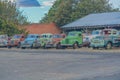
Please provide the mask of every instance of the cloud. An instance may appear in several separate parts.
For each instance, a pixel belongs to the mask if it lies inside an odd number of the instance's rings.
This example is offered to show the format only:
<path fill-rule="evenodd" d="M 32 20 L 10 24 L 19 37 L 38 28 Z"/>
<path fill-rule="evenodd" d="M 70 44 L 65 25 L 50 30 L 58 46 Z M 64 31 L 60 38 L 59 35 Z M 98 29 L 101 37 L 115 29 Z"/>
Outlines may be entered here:
<path fill-rule="evenodd" d="M 43 1 L 42 4 L 44 6 L 52 6 L 56 0 L 53 0 L 49 1 Z"/>
<path fill-rule="evenodd" d="M 40 7 L 40 5 L 38 1 L 36 0 L 16 0 L 16 2 L 17 6 L 22 7 Z"/>

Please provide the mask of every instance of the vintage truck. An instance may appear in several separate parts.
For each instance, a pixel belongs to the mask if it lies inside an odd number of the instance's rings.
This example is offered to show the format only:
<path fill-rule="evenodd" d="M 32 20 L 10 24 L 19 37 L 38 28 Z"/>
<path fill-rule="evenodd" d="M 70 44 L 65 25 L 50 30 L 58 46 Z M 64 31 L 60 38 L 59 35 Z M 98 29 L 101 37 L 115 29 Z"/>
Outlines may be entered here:
<path fill-rule="evenodd" d="M 48 48 L 56 48 L 57 44 L 64 38 L 65 38 L 65 34 L 53 34 L 51 38 L 51 40 L 50 40 L 45 43 L 45 47 Z"/>
<path fill-rule="evenodd" d="M 24 41 L 21 42 L 21 47 L 22 49 L 29 48 L 40 48 L 41 47 L 40 42 L 40 35 L 38 34 L 29 34 Z"/>
<path fill-rule="evenodd" d="M 93 30 L 90 34 L 84 33 L 83 34 L 83 47 L 90 47 L 90 45 L 92 38 L 96 38 L 94 37 L 102 35 L 102 30 Z"/>
<path fill-rule="evenodd" d="M 8 46 L 7 44 L 8 48 L 15 47 L 19 48 L 21 44 L 21 40 L 22 42 L 25 38 L 25 35 L 21 34 L 17 34 L 15 35 L 10 39 L 8 41 Z"/>
<path fill-rule="evenodd" d="M 62 48 L 72 47 L 73 49 L 81 47 L 83 42 L 83 37 L 81 32 L 79 31 L 72 31 L 70 32 L 69 32 L 67 36 L 62 40 L 58 43 L 56 47 L 57 49 Z"/>
<path fill-rule="evenodd" d="M 40 44 L 41 42 L 41 47 L 44 48 L 44 49 L 49 47 L 53 45 L 51 45 L 52 41 L 52 38 L 53 34 L 49 33 L 43 33 L 45 34 L 41 34 L 40 42 L 41 40 Z M 46 44 L 50 43 L 49 44 L 49 45 Z"/>
<path fill-rule="evenodd" d="M 120 38 L 119 31 L 118 31 L 115 29 L 105 29 L 103 30 L 102 31 L 102 35 L 98 36 L 97 36 L 91 40 L 91 44 L 90 45 L 93 49 L 100 48 L 110 49 L 114 46 L 120 46 Z"/>
<path fill-rule="evenodd" d="M 8 36 L 6 35 L 0 35 L 0 47 L 7 47 L 8 40 Z"/>

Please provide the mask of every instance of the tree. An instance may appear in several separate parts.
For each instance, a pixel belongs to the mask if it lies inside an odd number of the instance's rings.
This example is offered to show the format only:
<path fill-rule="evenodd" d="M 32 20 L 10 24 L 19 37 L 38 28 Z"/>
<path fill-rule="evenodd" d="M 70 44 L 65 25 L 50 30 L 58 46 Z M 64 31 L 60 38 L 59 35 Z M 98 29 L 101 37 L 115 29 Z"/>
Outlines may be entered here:
<path fill-rule="evenodd" d="M 111 3 L 110 5 L 109 0 L 56 0 L 56 1 L 49 11 L 48 14 L 47 13 L 40 22 L 40 23 L 44 23 L 55 22 L 58 26 L 62 26 L 71 22 L 75 20 L 83 17 L 89 14 L 96 13 L 109 12 L 116 11 L 120 11 L 117 9 L 113 9 Z"/>
<path fill-rule="evenodd" d="M 8 2 L 0 1 L 0 34 L 7 34 L 12 35 L 17 33 L 21 33 L 25 31 L 23 30 L 19 30 L 18 26 L 30 23 L 28 21 L 27 23 L 27 18 L 22 15 L 22 12 L 19 11 L 15 4 Z"/>

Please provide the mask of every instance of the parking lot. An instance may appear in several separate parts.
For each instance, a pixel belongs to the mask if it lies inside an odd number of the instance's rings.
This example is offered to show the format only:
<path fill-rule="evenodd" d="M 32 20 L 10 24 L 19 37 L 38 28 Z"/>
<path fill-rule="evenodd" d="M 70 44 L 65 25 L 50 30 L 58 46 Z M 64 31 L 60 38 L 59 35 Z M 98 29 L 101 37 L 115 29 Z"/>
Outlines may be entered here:
<path fill-rule="evenodd" d="M 114 49 L 112 50 L 94 50 L 86 48 L 76 49 L 61 49 L 57 50 L 53 49 L 45 49 L 47 50 L 41 49 L 25 49 L 25 50 L 13 48 L 11 49 L 2 48 L 1 50 L 0 48 L 0 80 L 118 80 L 120 79 L 119 74 L 120 76 L 120 55 L 119 50 Z"/>

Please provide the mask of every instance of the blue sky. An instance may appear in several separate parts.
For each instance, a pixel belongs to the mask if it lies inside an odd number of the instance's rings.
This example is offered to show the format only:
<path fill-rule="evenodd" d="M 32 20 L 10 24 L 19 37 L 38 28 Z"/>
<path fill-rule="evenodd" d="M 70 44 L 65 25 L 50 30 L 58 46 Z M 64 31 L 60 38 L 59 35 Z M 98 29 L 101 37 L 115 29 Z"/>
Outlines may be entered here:
<path fill-rule="evenodd" d="M 23 7 L 18 8 L 21 9 L 19 10 L 23 12 L 23 16 L 24 15 L 29 19 L 27 20 L 34 23 L 38 23 L 44 15 L 46 13 L 47 13 L 50 8 L 54 2 L 56 0 L 24 0 L 18 0 L 19 4 L 21 2 L 21 5 Z M 120 4 L 120 0 L 110 0 L 110 3 L 114 4 L 113 5 L 113 7 L 117 8 L 115 7 L 120 7 L 119 2 Z M 35 3 L 33 5 L 29 5 L 25 6 L 22 5 L 23 3 L 22 2 L 23 1 L 23 2 L 26 1 L 27 4 L 27 1 L 30 3 L 28 4 Z M 42 6 L 40 6 L 37 4 L 38 3 Z M 31 1 L 33 2 L 30 2 Z"/>
<path fill-rule="evenodd" d="M 24 12 L 23 13 L 23 15 L 25 15 L 28 19 L 28 21 L 36 23 L 40 22 L 38 21 L 42 19 L 41 18 L 45 15 L 43 14 L 47 13 L 50 8 L 55 0 L 37 0 L 41 6 L 40 7 L 36 6 L 38 7 L 35 6 L 31 7 L 20 7 L 20 11 Z"/>

